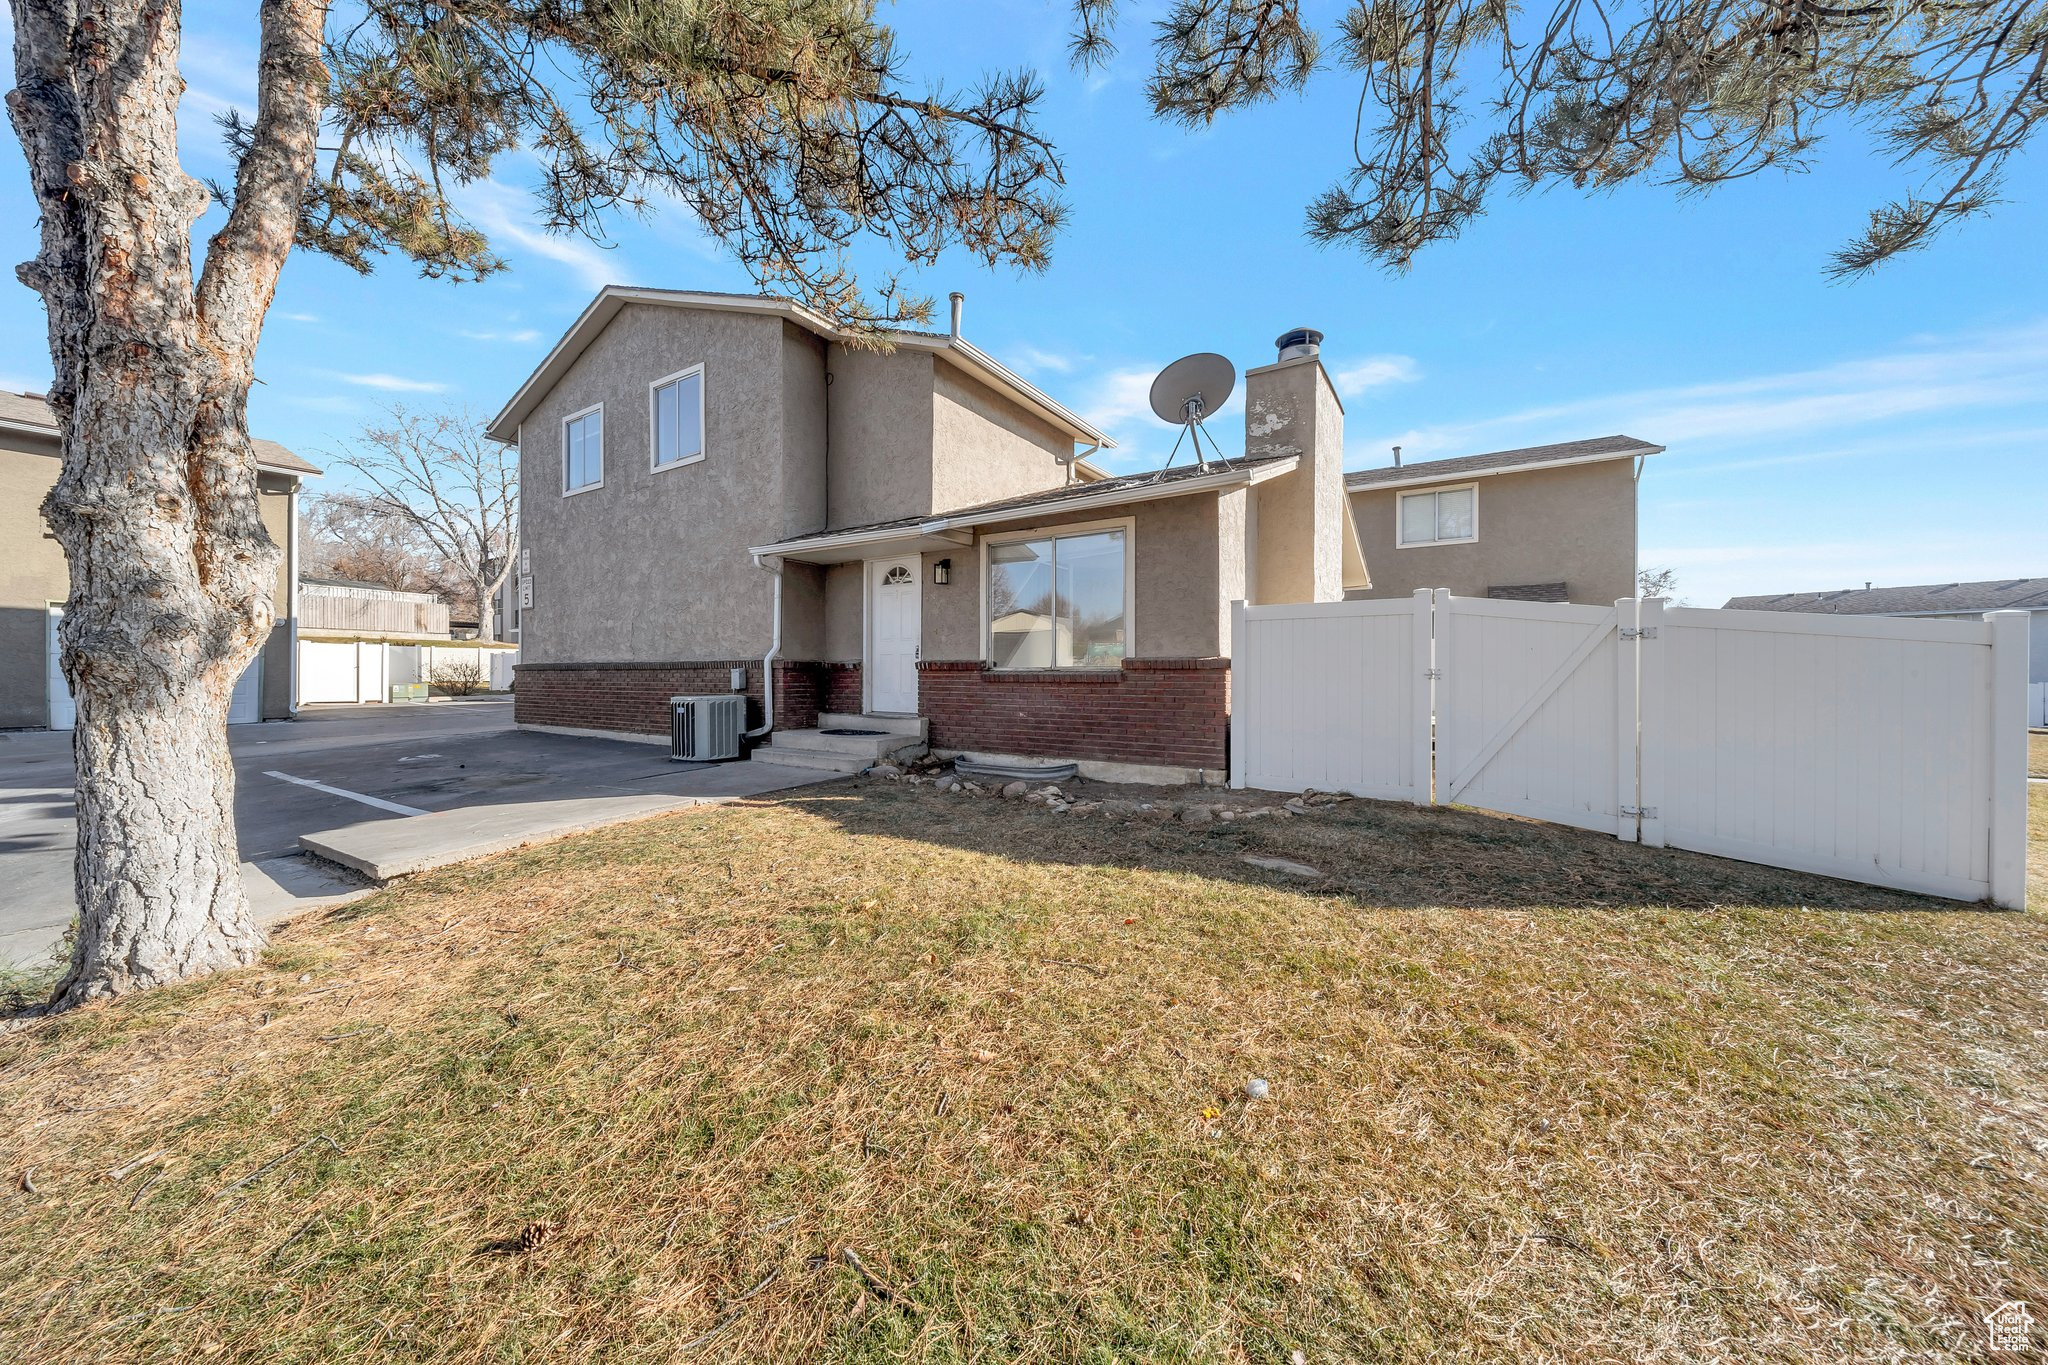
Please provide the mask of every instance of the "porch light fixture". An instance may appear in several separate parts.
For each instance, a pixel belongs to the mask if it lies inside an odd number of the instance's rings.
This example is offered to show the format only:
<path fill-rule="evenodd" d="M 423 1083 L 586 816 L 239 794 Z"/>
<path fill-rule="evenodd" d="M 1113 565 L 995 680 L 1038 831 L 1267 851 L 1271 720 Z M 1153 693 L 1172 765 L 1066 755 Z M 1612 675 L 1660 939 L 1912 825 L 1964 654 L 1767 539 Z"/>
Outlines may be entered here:
<path fill-rule="evenodd" d="M 935 585 L 946 585 L 950 582 L 951 558 L 942 558 L 934 562 L 933 569 L 933 581 Z"/>

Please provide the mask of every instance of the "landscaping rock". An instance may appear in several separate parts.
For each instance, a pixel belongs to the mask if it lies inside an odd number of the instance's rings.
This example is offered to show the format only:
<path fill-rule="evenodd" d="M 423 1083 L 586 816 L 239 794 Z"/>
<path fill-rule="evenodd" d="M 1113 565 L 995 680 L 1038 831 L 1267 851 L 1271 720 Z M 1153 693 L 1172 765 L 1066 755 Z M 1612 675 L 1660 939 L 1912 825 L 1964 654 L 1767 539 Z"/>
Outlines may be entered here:
<path fill-rule="evenodd" d="M 901 779 L 904 770 L 892 763 L 881 763 L 873 766 L 868 770 L 871 776 L 893 780 Z"/>
<path fill-rule="evenodd" d="M 1102 803 L 1102 809 L 1105 816 L 1116 817 L 1126 817 L 1138 814 L 1141 808 L 1140 803 L 1129 799 L 1113 798 Z"/>
<path fill-rule="evenodd" d="M 1189 826 L 1203 826 L 1212 823 L 1216 817 L 1213 810 L 1206 806 L 1191 806 L 1182 809 L 1179 813 L 1180 821 Z"/>
<path fill-rule="evenodd" d="M 1000 793 L 1003 799 L 1010 800 L 1017 800 L 1025 796 L 1028 789 L 1027 784 L 1021 780 L 1011 782 L 1003 786 Z"/>
<path fill-rule="evenodd" d="M 939 778 L 936 782 L 936 789 L 941 792 L 952 792 L 962 785 L 956 777 L 949 775 Z"/>
<path fill-rule="evenodd" d="M 1320 870 L 1304 864 L 1283 858 L 1247 855 L 1241 858 L 1242 862 L 1260 868 L 1305 878 L 1319 878 L 1324 875 Z"/>

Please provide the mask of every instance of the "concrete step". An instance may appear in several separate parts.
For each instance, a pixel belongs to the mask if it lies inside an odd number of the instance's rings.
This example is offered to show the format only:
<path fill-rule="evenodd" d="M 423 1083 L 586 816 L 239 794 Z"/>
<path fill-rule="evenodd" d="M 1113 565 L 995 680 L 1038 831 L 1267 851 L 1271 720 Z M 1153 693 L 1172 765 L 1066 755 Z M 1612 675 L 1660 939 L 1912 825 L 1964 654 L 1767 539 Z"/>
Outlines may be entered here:
<path fill-rule="evenodd" d="M 754 750 L 752 757 L 754 761 L 781 767 L 806 769 L 847 775 L 859 773 L 874 763 L 871 759 L 828 752 L 785 747 L 771 743 Z"/>
<path fill-rule="evenodd" d="M 822 713 L 818 722 L 818 729 L 866 729 L 913 735 L 920 740 L 928 740 L 928 719 L 921 716 L 827 713 Z"/>
<path fill-rule="evenodd" d="M 778 730 L 770 737 L 770 745 L 779 749 L 835 754 L 851 758 L 860 758 L 869 763 L 907 749 L 923 750 L 923 740 L 914 734 L 890 733 L 876 735 L 834 735 L 815 729 Z"/>

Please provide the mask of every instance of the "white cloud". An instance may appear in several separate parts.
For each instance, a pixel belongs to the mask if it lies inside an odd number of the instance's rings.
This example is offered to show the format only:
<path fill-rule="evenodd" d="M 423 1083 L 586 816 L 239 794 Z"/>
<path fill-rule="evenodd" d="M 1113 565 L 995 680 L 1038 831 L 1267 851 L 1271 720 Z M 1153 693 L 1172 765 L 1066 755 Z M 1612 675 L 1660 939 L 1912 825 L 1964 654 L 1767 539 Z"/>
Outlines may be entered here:
<path fill-rule="evenodd" d="M 536 329 L 524 328 L 515 330 L 461 330 L 460 335 L 466 338 L 481 342 L 500 342 L 520 344 L 530 343 L 540 339 L 541 333 Z"/>
<path fill-rule="evenodd" d="M 1070 374 L 1076 367 L 1079 358 L 1071 355 L 1046 351 L 1024 344 L 1008 357 L 1011 367 L 1026 376 L 1043 373 Z"/>
<path fill-rule="evenodd" d="M 279 311 L 270 315 L 275 318 L 288 321 L 307 324 L 320 322 L 319 316 L 307 312 Z"/>
<path fill-rule="evenodd" d="M 1413 357 L 1397 354 L 1382 354 L 1368 357 L 1339 371 L 1332 377 L 1339 394 L 1349 397 L 1358 396 L 1372 389 L 1390 385 L 1415 382 L 1421 377 L 1420 366 Z"/>
<path fill-rule="evenodd" d="M 1962 337 L 1925 339 L 1892 353 L 1778 374 L 1581 398 L 1498 416 L 1413 429 L 1366 443 L 1379 448 L 1399 443 L 1410 456 L 1447 456 L 1621 432 L 1666 445 L 1733 446 L 1965 408 L 1985 408 L 2037 400 L 2048 377 L 2048 321 L 2024 327 Z"/>
<path fill-rule="evenodd" d="M 599 247 L 584 237 L 554 235 L 532 224 L 530 196 L 524 191 L 493 179 L 473 183 L 457 192 L 458 207 L 485 231 L 497 248 L 512 247 L 556 263 L 573 273 L 592 293 L 612 283 L 631 283 L 629 262 L 621 255 Z"/>
<path fill-rule="evenodd" d="M 354 373 L 327 371 L 329 377 L 351 385 L 388 392 L 413 393 L 438 393 L 446 390 L 448 386 L 442 382 L 418 380 L 379 372 L 367 373 Z"/>
<path fill-rule="evenodd" d="M 1118 448 L 1093 458 L 1093 462 L 1116 473 L 1134 472 L 1163 465 L 1181 434 L 1180 427 L 1162 422 L 1150 408 L 1150 387 L 1164 364 L 1141 364 L 1121 367 L 1099 374 L 1073 408 L 1118 442 Z M 1231 398 L 1204 419 L 1203 429 L 1219 442 L 1226 457 L 1241 454 L 1243 442 L 1242 383 L 1235 386 Z M 1188 460 L 1191 454 L 1183 443 L 1176 462 Z"/>

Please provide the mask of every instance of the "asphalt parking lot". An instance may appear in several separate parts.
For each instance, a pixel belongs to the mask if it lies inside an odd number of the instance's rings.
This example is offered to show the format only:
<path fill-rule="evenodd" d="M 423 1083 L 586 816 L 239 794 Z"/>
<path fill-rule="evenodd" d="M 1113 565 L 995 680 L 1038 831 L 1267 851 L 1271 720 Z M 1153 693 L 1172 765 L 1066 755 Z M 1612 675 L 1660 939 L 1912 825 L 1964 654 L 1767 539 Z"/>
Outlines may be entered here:
<path fill-rule="evenodd" d="M 362 822 L 458 808 L 662 792 L 700 765 L 671 762 L 664 746 L 516 730 L 510 701 L 489 701 L 305 709 L 295 721 L 230 727 L 230 744 L 237 772 L 237 819 L 243 858 L 285 884 L 308 876 L 314 890 L 346 891 L 352 883 L 299 852 L 299 835 Z M 0 962 L 30 961 L 59 939 L 72 918 L 73 776 L 69 734 L 46 732 L 0 732 Z"/>

